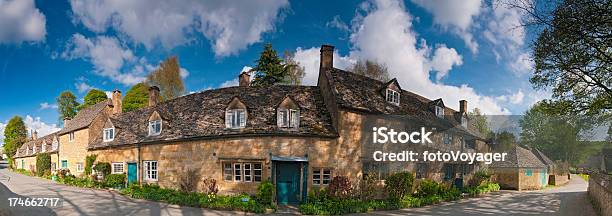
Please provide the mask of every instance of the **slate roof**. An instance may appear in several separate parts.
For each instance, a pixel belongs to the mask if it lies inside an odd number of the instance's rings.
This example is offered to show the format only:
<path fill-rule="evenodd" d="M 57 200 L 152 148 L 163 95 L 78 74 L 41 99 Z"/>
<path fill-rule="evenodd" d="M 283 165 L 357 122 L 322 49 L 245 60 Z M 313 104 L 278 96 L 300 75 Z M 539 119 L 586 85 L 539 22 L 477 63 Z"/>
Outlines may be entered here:
<path fill-rule="evenodd" d="M 533 152 L 534 156 L 535 154 L 537 158 L 538 157 L 542 163 L 548 166 L 551 165 L 555 165 L 555 162 L 553 161 L 544 154 L 544 153 L 537 149 L 534 149 Z"/>
<path fill-rule="evenodd" d="M 106 100 L 90 106 L 84 109 L 79 111 L 76 116 L 67 123 L 58 133 L 60 135 L 68 133 L 83 128 L 88 127 L 99 113 L 104 110 L 105 107 L 112 104 L 110 99 Z"/>
<path fill-rule="evenodd" d="M 48 135 L 39 138 L 34 140 L 31 140 L 25 143 L 17 150 L 19 153 L 19 157 L 15 157 L 18 158 L 37 155 L 30 150 L 30 154 L 26 155 L 26 148 L 34 149 L 32 147 L 36 145 L 37 153 L 41 153 L 42 149 L 42 145 L 44 144 L 46 145 L 46 149 L 45 153 L 52 153 L 57 152 L 57 148 L 56 150 L 51 150 L 54 137 L 59 133 L 55 132 Z"/>
<path fill-rule="evenodd" d="M 489 167 L 502 168 L 546 168 L 547 166 L 535 155 L 531 151 L 516 145 L 511 149 L 505 152 L 507 153 L 504 161 L 494 161 Z"/>
<path fill-rule="evenodd" d="M 400 97 L 400 105 L 397 106 L 387 102 L 385 96 L 381 90 L 386 88 L 388 84 L 368 77 L 339 69 L 333 68 L 328 71 L 332 77 L 330 82 L 334 87 L 337 102 L 340 107 L 367 113 L 378 114 L 407 115 L 426 123 L 427 125 L 436 126 L 440 128 L 454 128 L 458 130 L 482 139 L 484 137 L 475 128 L 470 127 L 466 130 L 460 126 L 460 116 L 458 112 L 445 106 L 445 119 L 437 117 L 433 111 L 432 103 L 442 103 L 441 98 L 433 101 L 422 96 L 406 90 L 402 90 Z"/>
<path fill-rule="evenodd" d="M 325 106 L 319 87 L 313 86 L 301 86 L 243 87 L 232 87 L 210 90 L 184 96 L 160 103 L 153 107 L 147 107 L 113 116 L 110 117 L 110 121 L 115 128 L 115 139 L 109 142 L 102 142 L 102 130 L 90 144 L 88 148 L 95 149 L 130 144 L 188 139 L 241 136 L 276 135 L 332 137 L 338 136 L 332 125 L 330 115 Z M 277 127 L 276 106 L 287 96 L 291 97 L 300 106 L 300 127 L 296 129 L 282 129 Z M 246 127 L 242 129 L 226 129 L 225 124 L 225 112 L 227 105 L 236 97 L 247 106 L 247 118 Z M 154 136 L 148 136 L 148 120 L 155 111 L 162 117 L 162 131 L 160 135 Z"/>

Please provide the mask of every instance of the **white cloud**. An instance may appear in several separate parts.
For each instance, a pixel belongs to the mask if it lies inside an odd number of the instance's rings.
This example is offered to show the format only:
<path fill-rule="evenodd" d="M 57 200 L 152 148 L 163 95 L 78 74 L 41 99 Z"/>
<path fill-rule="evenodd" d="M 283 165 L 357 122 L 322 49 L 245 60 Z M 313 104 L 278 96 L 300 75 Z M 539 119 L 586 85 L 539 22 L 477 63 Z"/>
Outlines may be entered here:
<path fill-rule="evenodd" d="M 436 24 L 447 30 L 449 30 L 457 35 L 464 40 L 465 44 L 470 49 L 472 53 L 476 53 L 478 49 L 478 45 L 469 30 L 473 23 L 474 18 L 481 13 L 482 0 L 468 0 L 458 1 L 450 0 L 452 1 L 444 0 L 412 0 L 413 3 L 423 8 L 432 14 L 435 25 Z"/>
<path fill-rule="evenodd" d="M 142 44 L 149 49 L 155 47 L 158 43 L 167 48 L 172 48 L 196 40 L 199 36 L 203 36 L 209 40 L 216 56 L 221 57 L 236 54 L 241 50 L 252 44 L 260 41 L 263 33 L 274 30 L 275 23 L 283 19 L 282 8 L 289 8 L 289 2 L 285 0 L 219 1 L 186 0 L 179 3 L 162 0 L 137 0 L 131 1 L 109 0 L 96 1 L 78 0 L 71 0 L 70 2 L 75 22 L 81 23 L 90 30 L 100 33 L 112 30 L 120 33 L 138 44 Z"/>
<path fill-rule="evenodd" d="M 352 49 L 348 56 L 334 57 L 334 66 L 342 69 L 345 63 L 358 59 L 369 59 L 386 64 L 392 77 L 396 77 L 400 83 L 405 89 L 433 99 L 442 98 L 448 106 L 458 109 L 458 100 L 467 99 L 471 108 L 477 107 L 487 114 L 509 114 L 508 109 L 499 105 L 495 98 L 478 94 L 473 88 L 467 85 L 454 86 L 435 83 L 429 79 L 429 73 L 434 69 L 429 64 L 430 60 L 428 56 L 430 50 L 423 39 L 419 40 L 412 28 L 413 18 L 406 10 L 402 2 L 398 1 L 381 1 L 366 2 L 361 8 L 362 10 L 356 15 L 352 23 L 352 32 L 350 38 Z M 304 49 L 298 48 L 295 57 L 306 69 L 304 84 L 311 85 L 316 82 L 319 65 L 319 48 Z M 452 65 L 458 65 L 457 57 L 452 58 Z"/>
<path fill-rule="evenodd" d="M 0 122 L 0 148 L 4 143 L 4 132 L 6 125 L 6 123 L 4 123 Z"/>
<path fill-rule="evenodd" d="M 40 117 L 33 117 L 27 114 L 24 120 L 24 123 L 28 131 L 33 130 L 34 130 L 38 132 L 38 136 L 41 137 L 52 133 L 60 130 L 60 128 L 55 124 L 48 124 L 42 121 L 41 121 Z"/>
<path fill-rule="evenodd" d="M 326 25 L 327 27 L 336 28 L 342 31 L 346 31 L 346 32 L 350 31 L 350 29 L 348 25 L 344 22 L 341 19 L 339 15 L 335 15 L 332 20 L 326 23 Z"/>
<path fill-rule="evenodd" d="M 136 57 L 130 49 L 125 47 L 116 39 L 111 37 L 101 36 L 91 39 L 77 33 L 71 39 L 66 45 L 66 49 L 61 55 L 61 57 L 68 60 L 77 59 L 82 59 L 90 61 L 94 67 L 94 72 L 98 75 L 111 79 L 112 81 L 126 85 L 133 85 L 145 80 L 145 74 L 154 67 L 148 63 L 144 57 L 140 58 Z M 77 87 L 80 91 L 87 88 L 86 84 L 82 83 Z"/>
<path fill-rule="evenodd" d="M 46 33 L 46 20 L 45 15 L 38 10 L 35 5 L 34 0 L 0 0 L 0 43 L 20 43 L 26 41 L 41 41 L 45 39 Z"/>
<path fill-rule="evenodd" d="M 180 68 L 180 72 L 178 73 L 180 73 L 180 77 L 183 79 L 184 79 L 190 75 L 188 74 L 190 74 L 188 70 L 184 68 Z"/>
<path fill-rule="evenodd" d="M 462 56 L 458 54 L 454 48 L 448 48 L 443 44 L 436 49 L 432 58 L 430 62 L 430 66 L 432 70 L 437 71 L 436 80 L 439 81 L 446 76 L 453 66 L 457 65 L 462 65 L 463 61 L 462 60 Z"/>
<path fill-rule="evenodd" d="M 58 105 L 56 104 L 50 104 L 47 102 L 42 102 L 44 103 L 40 103 L 40 110 L 51 109 L 57 109 L 58 107 Z"/>
<path fill-rule="evenodd" d="M 514 94 L 509 96 L 509 99 L 510 103 L 515 104 L 519 104 L 523 102 L 524 96 L 524 92 L 523 94 L 522 90 L 519 90 L 518 92 Z"/>
<path fill-rule="evenodd" d="M 511 71 L 518 75 L 527 74 L 528 74 L 532 71 L 534 64 L 534 63 L 531 59 L 528 53 L 521 53 L 520 55 L 516 56 L 516 59 L 512 62 L 510 63 L 510 67 Z"/>
<path fill-rule="evenodd" d="M 88 91 L 94 88 L 88 84 L 84 82 L 78 82 L 74 84 L 76 85 L 75 86 L 77 90 L 79 93 L 83 93 Z"/>
<path fill-rule="evenodd" d="M 304 49 L 298 46 L 294 55 L 294 59 L 300 63 L 300 65 L 305 67 L 305 75 L 302 81 L 302 85 L 316 85 L 318 80 L 318 75 L 320 63 L 319 64 L 320 56 L 320 47 L 313 47 L 308 49 Z M 348 57 L 341 56 L 335 51 L 333 61 L 334 67 L 344 69 L 348 68 L 356 62 Z"/>
<path fill-rule="evenodd" d="M 239 84 L 239 82 L 238 77 L 233 78 L 235 79 L 228 80 L 220 84 L 219 88 L 223 88 L 227 87 L 238 86 Z M 248 66 L 243 66 L 243 67 L 240 72 L 240 73 L 244 72 L 247 72 L 252 70 L 252 67 Z M 254 77 L 252 74 L 250 77 L 250 81 L 251 81 L 255 78 Z"/>

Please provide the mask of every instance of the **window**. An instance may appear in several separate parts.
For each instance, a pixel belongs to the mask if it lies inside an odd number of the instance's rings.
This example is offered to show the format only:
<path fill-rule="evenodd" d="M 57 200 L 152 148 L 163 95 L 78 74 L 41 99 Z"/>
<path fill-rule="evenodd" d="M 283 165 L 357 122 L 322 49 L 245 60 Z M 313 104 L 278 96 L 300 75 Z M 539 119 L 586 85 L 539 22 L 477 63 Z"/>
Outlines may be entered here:
<path fill-rule="evenodd" d="M 444 144 L 452 144 L 452 135 L 448 133 L 444 133 Z"/>
<path fill-rule="evenodd" d="M 464 116 L 462 116 L 461 119 L 461 123 L 462 127 L 467 128 L 468 128 L 468 121 L 466 117 Z"/>
<path fill-rule="evenodd" d="M 262 163 L 255 163 L 223 162 L 223 178 L 225 181 L 244 182 L 261 182 L 262 178 Z"/>
<path fill-rule="evenodd" d="M 314 186 L 315 185 L 328 185 L 331 180 L 331 169 L 329 168 L 314 168 L 313 171 L 313 177 L 312 177 Z"/>
<path fill-rule="evenodd" d="M 103 141 L 105 142 L 112 141 L 114 138 L 114 128 L 105 128 L 103 132 Z"/>
<path fill-rule="evenodd" d="M 162 124 L 161 120 L 155 120 L 153 121 L 149 121 L 149 135 L 159 135 L 161 132 L 162 128 Z"/>
<path fill-rule="evenodd" d="M 279 109 L 278 114 L 278 125 L 279 127 L 288 128 L 298 128 L 299 126 L 299 119 L 300 117 L 299 110 L 293 109 Z"/>
<path fill-rule="evenodd" d="M 444 164 L 444 180 L 447 180 L 454 179 L 455 172 L 453 164 Z"/>
<path fill-rule="evenodd" d="M 61 168 L 64 169 L 68 168 L 68 164 L 67 160 L 62 160 L 61 163 Z"/>
<path fill-rule="evenodd" d="M 52 144 L 52 150 L 57 150 L 58 146 L 58 141 L 56 140 L 54 140 Z"/>
<path fill-rule="evenodd" d="M 28 147 L 26 147 L 26 155 L 29 155 L 30 153 L 30 148 Z"/>
<path fill-rule="evenodd" d="M 46 152 L 46 143 L 43 143 L 41 147 L 41 152 Z"/>
<path fill-rule="evenodd" d="M 444 108 L 439 106 L 435 106 L 435 112 L 436 116 L 437 116 L 441 118 L 445 117 L 444 116 Z"/>
<path fill-rule="evenodd" d="M 158 162 L 156 161 L 143 161 L 144 164 L 145 180 L 157 181 L 158 179 Z"/>
<path fill-rule="evenodd" d="M 112 164 L 112 168 L 111 173 L 114 174 L 122 174 L 124 171 L 124 163 L 122 162 L 115 162 L 113 163 Z"/>
<path fill-rule="evenodd" d="M 235 129 L 240 128 L 244 128 L 246 125 L 246 111 L 243 109 L 234 109 L 230 110 L 226 110 L 226 127 Z"/>
<path fill-rule="evenodd" d="M 69 135 L 69 140 L 70 142 L 74 141 L 75 137 L 75 136 L 74 132 L 70 132 Z"/>
<path fill-rule="evenodd" d="M 426 178 L 427 176 L 427 164 L 425 163 L 417 163 L 416 170 L 416 177 L 417 179 Z"/>
<path fill-rule="evenodd" d="M 400 101 L 400 96 L 399 92 L 396 91 L 388 88 L 387 90 L 386 88 L 386 101 L 392 103 L 396 105 L 399 105 Z"/>
<path fill-rule="evenodd" d="M 525 172 L 525 176 L 532 176 L 533 172 L 532 174 L 532 169 L 526 169 Z"/>
<path fill-rule="evenodd" d="M 37 150 L 36 146 L 33 146 L 33 154 L 35 154 Z"/>
<path fill-rule="evenodd" d="M 84 166 L 82 162 L 77 162 L 76 164 L 76 168 L 77 172 L 83 172 L 84 170 Z"/>

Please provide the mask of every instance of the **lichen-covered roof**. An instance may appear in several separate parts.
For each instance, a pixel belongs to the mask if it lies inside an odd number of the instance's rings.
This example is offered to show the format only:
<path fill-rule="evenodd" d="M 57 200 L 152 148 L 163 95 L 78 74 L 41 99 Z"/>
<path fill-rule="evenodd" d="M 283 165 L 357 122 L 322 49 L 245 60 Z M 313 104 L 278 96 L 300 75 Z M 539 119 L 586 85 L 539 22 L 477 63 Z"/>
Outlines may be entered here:
<path fill-rule="evenodd" d="M 534 149 L 533 152 L 533 154 L 537 156 L 540 161 L 546 165 L 555 165 L 555 162 L 553 161 L 542 152 L 540 150 L 536 149 Z"/>
<path fill-rule="evenodd" d="M 89 126 L 99 113 L 103 111 L 105 107 L 111 104 L 111 100 L 109 99 L 90 106 L 84 109 L 80 110 L 74 118 L 68 121 L 68 123 L 57 133 L 60 135 L 65 134 L 69 132 L 84 128 Z"/>
<path fill-rule="evenodd" d="M 175 99 L 163 102 L 153 107 L 148 107 L 110 117 L 110 120 L 115 127 L 115 139 L 105 143 L 102 138 L 102 131 L 94 138 L 89 147 L 95 149 L 129 144 L 199 138 L 216 137 L 273 135 L 305 136 L 336 137 L 337 135 L 332 125 L 330 115 L 326 108 L 318 86 L 300 86 L 242 87 L 238 86 L 205 91 L 180 97 Z M 277 126 L 276 111 L 277 105 L 287 96 L 291 97 L 300 107 L 300 125 L 298 129 L 282 129 Z M 227 106 L 235 97 L 247 106 L 247 116 L 246 127 L 242 129 L 227 129 L 225 125 L 225 113 Z M 148 120 L 154 112 L 158 113 L 162 120 L 162 131 L 160 135 L 148 136 Z"/>
<path fill-rule="evenodd" d="M 58 133 L 59 132 L 55 132 L 39 138 L 38 139 L 30 140 L 25 143 L 19 148 L 17 150 L 18 153 L 16 153 L 17 157 L 16 158 L 31 156 L 37 155 L 31 151 L 26 155 L 27 152 L 26 149 L 27 148 L 33 149 L 33 146 L 36 146 L 37 152 L 35 153 L 41 153 L 42 149 L 42 145 L 45 144 L 45 149 L 46 149 L 45 153 L 52 153 L 57 152 L 57 148 L 56 150 L 52 150 L 52 144 Z"/>
<path fill-rule="evenodd" d="M 546 165 L 535 155 L 531 151 L 516 145 L 505 153 L 507 153 L 504 161 L 495 161 L 489 166 L 496 168 L 546 168 Z"/>

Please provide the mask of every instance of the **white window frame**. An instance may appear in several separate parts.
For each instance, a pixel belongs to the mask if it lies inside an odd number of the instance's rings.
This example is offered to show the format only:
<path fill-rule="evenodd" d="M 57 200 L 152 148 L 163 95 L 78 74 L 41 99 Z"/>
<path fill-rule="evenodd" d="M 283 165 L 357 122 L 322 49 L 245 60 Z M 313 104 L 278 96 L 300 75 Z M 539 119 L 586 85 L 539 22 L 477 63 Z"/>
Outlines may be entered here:
<path fill-rule="evenodd" d="M 69 132 L 68 137 L 69 142 L 73 142 L 75 139 L 75 133 L 73 132 Z"/>
<path fill-rule="evenodd" d="M 300 111 L 297 109 L 279 109 L 277 119 L 278 117 L 278 126 L 282 128 L 297 128 L 299 127 L 300 117 Z"/>
<path fill-rule="evenodd" d="M 36 154 L 36 151 L 37 149 L 35 144 L 33 147 L 33 154 Z"/>
<path fill-rule="evenodd" d="M 389 88 L 387 88 L 386 91 L 386 101 L 393 104 L 398 105 L 400 104 L 400 96 L 401 96 L 399 92 Z"/>
<path fill-rule="evenodd" d="M 77 162 L 76 165 L 76 172 L 84 172 L 84 163 L 82 162 Z"/>
<path fill-rule="evenodd" d="M 238 129 L 246 127 L 247 115 L 246 109 L 230 109 L 226 111 L 226 128 L 234 129 Z"/>
<path fill-rule="evenodd" d="M 222 163 L 222 176 L 224 181 L 229 182 L 261 182 L 263 173 L 263 163 L 259 162 L 234 162 L 228 161 Z"/>
<path fill-rule="evenodd" d="M 111 165 L 111 174 L 123 174 L 125 170 L 125 164 L 122 162 L 113 162 Z M 122 166 L 120 171 L 115 170 L 115 166 L 118 165 Z"/>
<path fill-rule="evenodd" d="M 144 176 L 145 180 L 150 181 L 158 181 L 159 175 L 159 171 L 158 173 L 159 168 L 159 164 L 158 161 L 154 160 L 145 160 L 144 159 L 143 164 L 144 170 L 143 168 Z M 153 169 L 151 168 L 154 163 L 155 165 L 155 169 Z"/>
<path fill-rule="evenodd" d="M 163 126 L 161 118 L 160 120 L 157 120 L 149 121 L 148 126 L 149 130 L 149 136 L 153 136 L 161 134 L 162 128 Z M 159 124 L 159 131 L 155 132 L 153 127 L 155 124 Z"/>
<path fill-rule="evenodd" d="M 52 150 L 57 150 L 59 142 L 56 140 L 54 140 L 52 144 Z"/>
<path fill-rule="evenodd" d="M 46 144 L 44 141 L 41 146 L 41 152 L 46 152 Z"/>
<path fill-rule="evenodd" d="M 435 112 L 437 117 L 443 118 L 444 116 L 444 108 L 439 106 L 435 106 Z"/>
<path fill-rule="evenodd" d="M 333 172 L 331 168 L 313 168 L 312 180 L 312 184 L 315 185 L 329 185 L 329 182 L 330 184 L 332 178 Z M 326 171 L 328 172 L 326 175 Z"/>
<path fill-rule="evenodd" d="M 113 127 L 111 128 L 104 128 L 103 131 L 103 140 L 104 142 L 108 142 L 114 140 L 115 134 L 115 128 Z M 109 135 L 111 136 L 113 137 L 109 137 Z"/>

